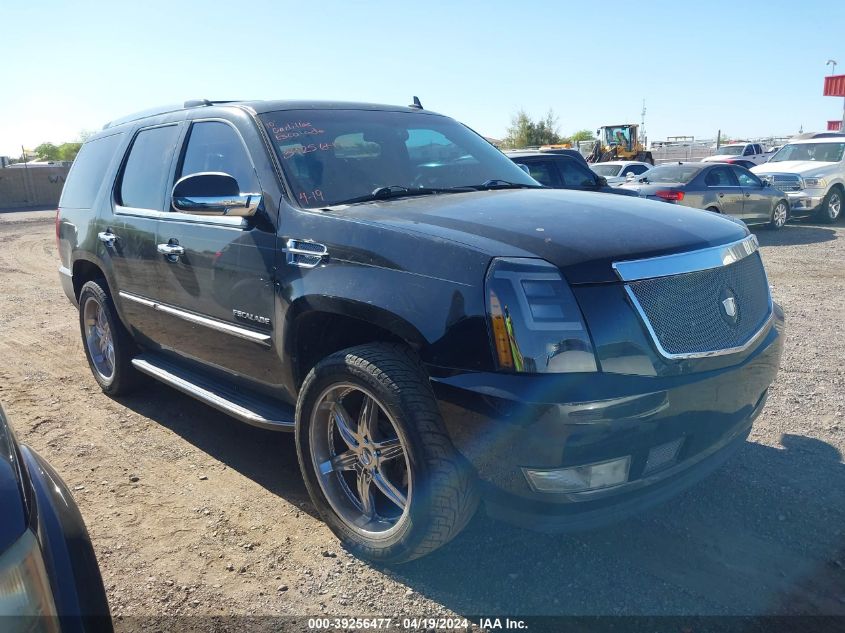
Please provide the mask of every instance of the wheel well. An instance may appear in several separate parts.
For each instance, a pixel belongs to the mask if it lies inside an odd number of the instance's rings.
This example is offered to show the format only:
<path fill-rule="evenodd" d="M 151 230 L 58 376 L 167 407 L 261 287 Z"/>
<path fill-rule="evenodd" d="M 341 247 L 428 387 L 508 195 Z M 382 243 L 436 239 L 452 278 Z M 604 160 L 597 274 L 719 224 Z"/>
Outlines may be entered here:
<path fill-rule="evenodd" d="M 332 313 L 316 313 L 302 316 L 295 330 L 294 341 L 294 359 L 295 379 L 297 388 L 301 385 L 309 371 L 321 360 L 333 353 L 357 345 L 376 342 L 393 342 L 407 344 L 402 338 L 379 326 L 353 317 Z"/>
<path fill-rule="evenodd" d="M 72 274 L 72 278 L 75 297 L 78 299 L 83 285 L 87 282 L 95 279 L 104 277 L 102 270 L 95 264 L 86 260 L 78 260 L 73 265 Z"/>
<path fill-rule="evenodd" d="M 710 205 L 712 206 L 707 207 L 706 210 L 716 213 L 717 213 L 721 214 L 721 210 L 717 207 Z"/>

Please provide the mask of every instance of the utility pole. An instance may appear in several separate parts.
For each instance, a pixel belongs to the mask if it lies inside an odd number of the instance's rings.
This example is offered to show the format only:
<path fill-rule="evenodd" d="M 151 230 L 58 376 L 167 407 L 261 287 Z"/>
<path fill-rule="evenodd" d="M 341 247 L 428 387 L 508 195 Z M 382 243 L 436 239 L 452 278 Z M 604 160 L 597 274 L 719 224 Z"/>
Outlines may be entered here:
<path fill-rule="evenodd" d="M 826 63 L 826 67 L 828 65 L 832 66 L 831 76 L 835 75 L 835 69 L 837 65 L 837 61 L 832 59 L 828 59 Z M 843 98 L 843 109 L 842 124 L 840 130 L 845 132 L 845 98 Z"/>
<path fill-rule="evenodd" d="M 645 100 L 643 97 L 643 104 L 641 114 L 641 121 L 640 134 L 642 141 L 643 149 L 647 149 L 647 135 L 645 127 L 645 121 L 646 109 Z"/>

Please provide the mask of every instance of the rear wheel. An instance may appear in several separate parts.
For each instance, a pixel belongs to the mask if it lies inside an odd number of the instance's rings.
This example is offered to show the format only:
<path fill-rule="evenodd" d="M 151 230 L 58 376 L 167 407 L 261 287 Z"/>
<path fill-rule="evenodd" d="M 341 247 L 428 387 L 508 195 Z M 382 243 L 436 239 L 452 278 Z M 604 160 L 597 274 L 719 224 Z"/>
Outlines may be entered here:
<path fill-rule="evenodd" d="M 84 283 L 79 296 L 79 311 L 80 327 L 85 353 L 93 375 L 103 391 L 109 395 L 115 396 L 129 393 L 143 380 L 141 374 L 132 366 L 131 361 L 137 350 L 129 334 L 118 317 L 111 297 L 106 290 L 107 286 L 105 280 L 99 279 Z"/>
<path fill-rule="evenodd" d="M 370 344 L 338 352 L 320 362 L 305 379 L 297 405 L 296 443 L 300 464 L 309 494 L 326 523 L 350 551 L 362 557 L 390 564 L 401 563 L 427 554 L 452 539 L 465 526 L 475 511 L 477 500 L 470 468 L 454 449 L 444 429 L 431 386 L 413 353 L 400 345 Z"/>
<path fill-rule="evenodd" d="M 838 187 L 833 187 L 828 193 L 819 209 L 817 216 L 819 220 L 825 223 L 833 223 L 840 217 L 842 210 L 842 205 L 843 195 L 842 190 Z"/>
<path fill-rule="evenodd" d="M 782 228 L 786 223 L 788 219 L 788 205 L 786 201 L 780 200 L 775 206 L 772 212 L 769 224 L 770 229 L 778 230 Z"/>

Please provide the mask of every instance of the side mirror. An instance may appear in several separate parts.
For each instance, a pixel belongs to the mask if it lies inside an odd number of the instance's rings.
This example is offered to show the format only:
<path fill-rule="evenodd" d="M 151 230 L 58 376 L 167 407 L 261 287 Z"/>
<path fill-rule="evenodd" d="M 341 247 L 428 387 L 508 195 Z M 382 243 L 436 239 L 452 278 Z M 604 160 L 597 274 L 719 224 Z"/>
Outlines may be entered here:
<path fill-rule="evenodd" d="M 606 187 L 608 186 L 608 182 L 606 178 L 602 176 L 597 176 L 596 179 L 596 186 L 597 188 Z"/>
<path fill-rule="evenodd" d="M 181 212 L 202 215 L 216 215 L 245 217 L 255 215 L 262 198 L 262 193 L 241 193 L 236 179 L 230 175 L 219 172 L 200 172 L 183 177 L 173 186 L 171 202 L 174 209 Z"/>
<path fill-rule="evenodd" d="M 633 172 L 629 172 L 626 176 L 626 180 L 627 182 L 631 182 L 635 180 L 636 176 Z"/>
<path fill-rule="evenodd" d="M 762 180 L 762 187 L 768 187 L 770 186 L 770 182 L 767 180 Z"/>
<path fill-rule="evenodd" d="M 517 166 L 525 172 L 525 173 L 530 175 L 530 171 L 528 166 L 526 164 L 518 163 L 517 162 Z"/>

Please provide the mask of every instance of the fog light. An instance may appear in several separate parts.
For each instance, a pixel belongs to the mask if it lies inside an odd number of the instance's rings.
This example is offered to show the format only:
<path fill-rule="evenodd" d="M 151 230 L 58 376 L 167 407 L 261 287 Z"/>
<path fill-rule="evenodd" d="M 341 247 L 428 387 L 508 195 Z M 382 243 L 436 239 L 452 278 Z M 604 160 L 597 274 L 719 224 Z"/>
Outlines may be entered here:
<path fill-rule="evenodd" d="M 631 456 L 625 457 L 604 462 L 562 469 L 544 470 L 523 469 L 528 482 L 536 492 L 574 492 L 599 489 L 621 484 L 627 482 Z"/>

